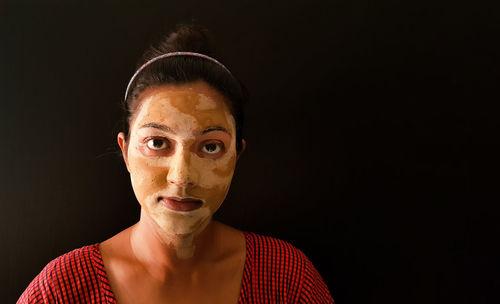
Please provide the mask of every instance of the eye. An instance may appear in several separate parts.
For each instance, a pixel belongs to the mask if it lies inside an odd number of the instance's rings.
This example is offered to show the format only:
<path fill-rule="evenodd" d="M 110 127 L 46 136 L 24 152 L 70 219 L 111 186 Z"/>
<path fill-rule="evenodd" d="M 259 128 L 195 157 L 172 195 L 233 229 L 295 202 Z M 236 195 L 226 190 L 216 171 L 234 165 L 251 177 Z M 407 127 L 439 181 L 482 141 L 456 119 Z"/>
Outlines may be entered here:
<path fill-rule="evenodd" d="M 219 143 L 211 142 L 213 143 L 208 143 L 203 145 L 201 151 L 202 149 L 202 152 L 210 154 L 216 154 L 223 150 L 223 144 Z"/>
<path fill-rule="evenodd" d="M 153 138 L 146 141 L 148 142 L 146 143 L 148 147 L 149 148 L 153 150 L 160 150 L 165 149 L 169 147 L 169 141 L 161 138 Z"/>

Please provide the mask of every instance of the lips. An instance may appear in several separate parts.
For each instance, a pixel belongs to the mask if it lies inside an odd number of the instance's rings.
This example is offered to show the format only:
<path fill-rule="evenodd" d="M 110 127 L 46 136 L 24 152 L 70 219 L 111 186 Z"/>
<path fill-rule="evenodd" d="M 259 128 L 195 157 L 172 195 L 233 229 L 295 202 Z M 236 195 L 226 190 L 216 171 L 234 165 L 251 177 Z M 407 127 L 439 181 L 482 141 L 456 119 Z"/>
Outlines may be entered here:
<path fill-rule="evenodd" d="M 195 210 L 201 207 L 202 205 L 202 201 L 197 199 L 187 198 L 170 197 L 164 198 L 165 197 L 161 197 L 157 199 L 161 204 L 169 209 L 176 211 L 190 211 Z"/>

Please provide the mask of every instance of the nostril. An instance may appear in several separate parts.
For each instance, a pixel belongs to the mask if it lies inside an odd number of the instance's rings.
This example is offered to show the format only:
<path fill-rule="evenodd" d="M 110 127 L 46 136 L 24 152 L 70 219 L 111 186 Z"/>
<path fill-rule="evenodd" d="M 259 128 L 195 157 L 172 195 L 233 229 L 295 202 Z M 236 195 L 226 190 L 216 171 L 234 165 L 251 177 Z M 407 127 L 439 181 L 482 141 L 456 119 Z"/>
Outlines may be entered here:
<path fill-rule="evenodd" d="M 168 183 L 181 187 L 191 186 L 194 183 L 189 182 L 185 182 L 170 180 L 168 180 Z"/>

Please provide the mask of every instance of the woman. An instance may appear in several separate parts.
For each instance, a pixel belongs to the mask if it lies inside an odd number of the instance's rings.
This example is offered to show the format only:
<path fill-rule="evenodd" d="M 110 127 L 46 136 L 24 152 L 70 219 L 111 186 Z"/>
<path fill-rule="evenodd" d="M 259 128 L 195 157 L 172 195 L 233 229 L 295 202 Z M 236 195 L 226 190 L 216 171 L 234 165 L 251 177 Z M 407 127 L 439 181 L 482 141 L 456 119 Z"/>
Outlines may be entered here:
<path fill-rule="evenodd" d="M 220 206 L 228 191 L 237 161 L 245 149 L 246 142 L 242 137 L 243 107 L 246 97 L 244 88 L 225 66 L 213 58 L 203 30 L 193 26 L 182 26 L 157 47 L 145 52 L 144 63 L 133 76 L 127 88 L 124 101 L 127 112 L 125 131 L 119 133 L 117 140 L 132 183 L 133 190 L 141 207 L 140 222 L 101 243 L 80 248 L 61 256 L 50 262 L 32 282 L 21 296 L 18 303 L 334 303 L 318 272 L 303 253 L 286 242 L 238 230 L 212 220 L 212 216 Z"/>

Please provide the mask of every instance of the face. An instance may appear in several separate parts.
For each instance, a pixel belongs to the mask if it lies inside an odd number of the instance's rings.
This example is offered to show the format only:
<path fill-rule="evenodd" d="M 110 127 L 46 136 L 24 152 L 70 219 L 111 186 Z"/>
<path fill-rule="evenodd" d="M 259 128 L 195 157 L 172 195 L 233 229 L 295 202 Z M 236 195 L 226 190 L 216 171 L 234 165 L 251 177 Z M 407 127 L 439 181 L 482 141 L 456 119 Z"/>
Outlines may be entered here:
<path fill-rule="evenodd" d="M 224 96 L 204 82 L 196 82 L 182 85 L 167 85 L 148 89 L 141 94 L 139 106 L 131 121 L 129 142 L 125 141 L 123 132 L 119 134 L 118 139 L 131 179 L 134 192 L 142 208 L 142 215 L 152 220 L 161 229 L 168 234 L 181 235 L 199 232 L 210 222 L 211 218 L 225 198 L 230 186 L 237 159 L 235 129 L 235 123 Z"/>

